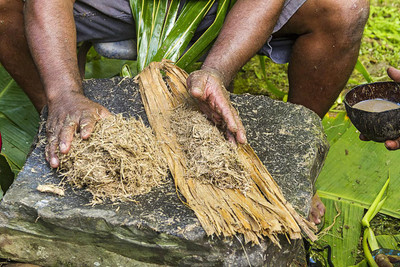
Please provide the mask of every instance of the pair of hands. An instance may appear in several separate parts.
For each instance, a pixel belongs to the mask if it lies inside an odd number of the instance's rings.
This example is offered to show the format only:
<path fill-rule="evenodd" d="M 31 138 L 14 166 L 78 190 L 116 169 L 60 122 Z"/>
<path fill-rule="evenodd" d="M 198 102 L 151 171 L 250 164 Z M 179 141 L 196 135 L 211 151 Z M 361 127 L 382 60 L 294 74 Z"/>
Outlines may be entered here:
<path fill-rule="evenodd" d="M 400 70 L 393 67 L 389 67 L 387 71 L 388 75 L 392 80 L 396 82 L 400 82 Z M 387 140 L 385 141 L 385 145 L 388 150 L 395 150 L 400 149 L 400 138 L 399 138 L 395 140 Z M 369 141 L 364 135 L 360 134 L 360 139 L 363 141 Z"/>
<path fill-rule="evenodd" d="M 73 92 L 64 95 L 55 101 L 49 103 L 49 114 L 47 122 L 47 131 L 48 143 L 46 147 L 46 159 L 50 164 L 51 167 L 56 168 L 59 166 L 59 160 L 57 154 L 58 150 L 65 155 L 69 152 L 74 135 L 78 130 L 82 139 L 89 138 L 97 121 L 110 115 L 110 112 L 104 107 L 86 98 L 82 93 Z M 211 121 L 226 132 L 226 138 L 232 142 L 245 143 L 247 142 L 244 128 L 237 112 L 230 102 L 229 93 L 225 88 L 223 84 L 221 75 L 216 71 L 208 69 L 193 72 L 187 79 L 188 89 L 191 95 L 198 100 L 201 111 L 205 113 Z"/>

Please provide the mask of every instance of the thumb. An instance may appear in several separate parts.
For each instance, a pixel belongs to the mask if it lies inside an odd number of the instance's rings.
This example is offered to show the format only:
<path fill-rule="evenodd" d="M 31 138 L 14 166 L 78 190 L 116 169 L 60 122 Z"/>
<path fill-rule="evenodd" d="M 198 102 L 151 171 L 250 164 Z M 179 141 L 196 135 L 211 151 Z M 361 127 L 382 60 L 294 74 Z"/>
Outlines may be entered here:
<path fill-rule="evenodd" d="M 400 70 L 397 69 L 393 67 L 389 67 L 387 70 L 387 72 L 389 76 L 392 80 L 396 82 L 400 82 Z"/>
<path fill-rule="evenodd" d="M 188 89 L 190 93 L 193 97 L 202 99 L 205 92 L 206 82 L 206 80 L 200 71 L 195 71 L 188 77 L 187 81 Z"/>

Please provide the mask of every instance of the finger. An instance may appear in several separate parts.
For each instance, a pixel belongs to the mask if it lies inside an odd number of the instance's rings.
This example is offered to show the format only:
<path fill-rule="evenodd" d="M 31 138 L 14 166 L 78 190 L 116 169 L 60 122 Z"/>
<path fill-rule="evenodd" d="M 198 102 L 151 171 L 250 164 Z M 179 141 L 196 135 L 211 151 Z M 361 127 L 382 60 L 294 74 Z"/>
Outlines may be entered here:
<path fill-rule="evenodd" d="M 210 106 L 214 107 L 214 111 L 221 115 L 226 124 L 227 128 L 235 137 L 237 142 L 244 144 L 247 140 L 245 135 L 245 131 L 242 123 L 236 110 L 232 105 L 229 100 L 229 94 L 224 95 L 223 92 L 219 95 L 215 96 L 210 95 L 209 100 Z"/>
<path fill-rule="evenodd" d="M 198 106 L 201 112 L 205 114 L 208 119 L 216 125 L 221 125 L 222 119 L 222 117 L 218 114 L 212 110 L 211 110 L 209 105 L 207 103 L 203 102 L 198 102 Z"/>
<path fill-rule="evenodd" d="M 79 124 L 80 130 L 80 134 L 82 139 L 88 139 L 93 131 L 96 123 L 100 118 L 99 111 L 98 113 L 97 109 L 95 113 L 89 112 L 84 112 L 81 117 Z"/>
<path fill-rule="evenodd" d="M 389 150 L 396 150 L 400 148 L 400 140 L 398 139 L 394 140 L 389 140 L 385 141 L 385 147 Z"/>
<path fill-rule="evenodd" d="M 234 113 L 233 111 L 234 116 L 238 129 L 237 128 L 236 138 L 237 142 L 243 144 L 247 143 L 247 141 L 246 132 L 242 122 L 237 111 L 234 108 Z"/>
<path fill-rule="evenodd" d="M 60 131 L 57 127 L 55 128 L 51 127 L 47 132 L 48 143 L 46 146 L 46 159 L 49 163 L 52 168 L 57 168 L 59 165 L 59 160 L 57 154 L 57 149 L 59 144 L 58 140 L 58 136 Z"/>
<path fill-rule="evenodd" d="M 317 210 L 318 208 L 319 214 L 320 216 L 324 216 L 325 212 L 326 212 L 326 208 L 324 204 L 321 202 L 320 201 L 317 205 Z"/>
<path fill-rule="evenodd" d="M 189 93 L 194 97 L 201 100 L 205 100 L 205 88 L 207 81 L 207 80 L 204 76 L 200 75 L 201 73 L 195 71 L 188 77 L 187 82 Z"/>
<path fill-rule="evenodd" d="M 321 222 L 321 218 L 318 211 L 316 210 L 312 210 L 310 214 L 309 220 L 315 223 L 316 224 L 320 224 Z"/>
<path fill-rule="evenodd" d="M 67 118 L 66 120 L 65 120 L 63 128 L 61 129 L 60 136 L 60 145 L 59 145 L 61 153 L 66 154 L 69 152 L 74 135 L 77 129 L 78 122 L 68 117 Z"/>
<path fill-rule="evenodd" d="M 220 114 L 225 122 L 228 130 L 235 135 L 236 135 L 237 131 L 238 131 L 238 127 L 235 119 L 234 112 L 229 106 L 229 104 L 225 103 L 221 103 L 219 104 L 224 106 L 220 107 Z"/>
<path fill-rule="evenodd" d="M 359 138 L 361 141 L 370 141 L 365 135 L 361 134 L 360 133 Z"/>
<path fill-rule="evenodd" d="M 235 137 L 228 129 L 226 132 L 226 139 L 230 142 L 236 145 L 237 144 L 236 141 Z"/>
<path fill-rule="evenodd" d="M 222 108 L 222 113 L 221 115 L 223 119 L 226 123 L 227 129 L 229 131 L 233 134 L 235 138 L 238 143 L 245 144 L 247 141 L 245 130 L 240 118 L 237 112 L 233 106 L 229 103 L 228 102 L 226 107 Z"/>
<path fill-rule="evenodd" d="M 387 72 L 389 76 L 392 80 L 396 82 L 400 82 L 400 70 L 397 69 L 393 67 L 389 67 L 387 70 Z"/>

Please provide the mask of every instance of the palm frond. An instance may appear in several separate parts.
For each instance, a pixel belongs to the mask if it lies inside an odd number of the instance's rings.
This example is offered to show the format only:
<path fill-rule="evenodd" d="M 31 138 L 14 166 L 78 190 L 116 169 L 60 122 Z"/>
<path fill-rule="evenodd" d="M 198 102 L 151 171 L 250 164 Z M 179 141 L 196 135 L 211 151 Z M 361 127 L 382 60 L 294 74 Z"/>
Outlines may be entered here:
<path fill-rule="evenodd" d="M 137 51 L 138 71 L 143 70 L 151 61 L 160 61 L 163 59 L 169 59 L 175 62 L 179 61 L 179 65 L 185 68 L 197 59 L 209 49 L 222 27 L 226 15 L 230 7 L 234 1 L 226 0 L 219 1 L 216 18 L 209 29 L 188 49 L 187 48 L 194 35 L 196 29 L 210 9 L 215 4 L 216 0 L 190 1 L 186 1 L 182 8 L 179 0 L 174 0 L 170 1 L 166 0 L 154 1 L 156 0 L 129 0 L 136 25 L 137 41 Z"/>

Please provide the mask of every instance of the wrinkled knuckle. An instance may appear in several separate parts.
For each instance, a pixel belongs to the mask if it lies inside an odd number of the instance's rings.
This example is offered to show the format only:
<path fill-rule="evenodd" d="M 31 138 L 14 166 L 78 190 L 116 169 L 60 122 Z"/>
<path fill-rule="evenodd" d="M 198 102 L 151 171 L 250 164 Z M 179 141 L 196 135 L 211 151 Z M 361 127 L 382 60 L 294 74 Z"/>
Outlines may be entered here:
<path fill-rule="evenodd" d="M 101 117 L 93 115 L 90 115 L 82 117 L 79 123 L 80 127 L 82 127 L 92 124 L 96 123 L 100 118 Z"/>
<path fill-rule="evenodd" d="M 77 124 L 75 121 L 68 120 L 70 121 L 65 121 L 64 124 L 63 128 L 66 129 L 74 128 Z"/>

